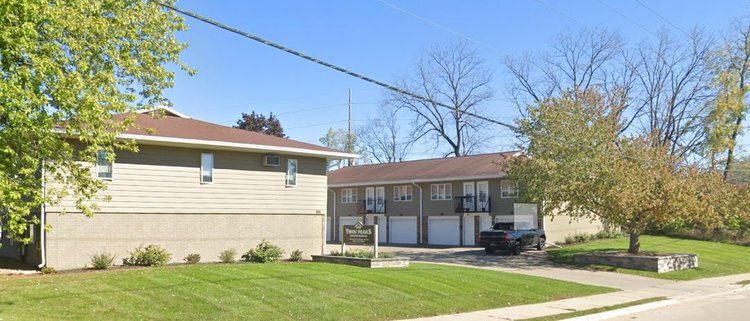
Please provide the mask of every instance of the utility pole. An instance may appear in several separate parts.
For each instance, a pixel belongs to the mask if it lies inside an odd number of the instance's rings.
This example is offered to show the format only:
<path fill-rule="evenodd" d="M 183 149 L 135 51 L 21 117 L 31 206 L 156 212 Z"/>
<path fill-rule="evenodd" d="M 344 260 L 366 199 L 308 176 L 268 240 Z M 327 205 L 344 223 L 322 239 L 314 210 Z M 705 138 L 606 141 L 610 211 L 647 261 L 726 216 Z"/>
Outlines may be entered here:
<path fill-rule="evenodd" d="M 348 127 L 347 146 L 347 150 L 348 154 L 353 152 L 352 131 L 352 91 L 350 88 L 348 91 Z M 352 166 L 353 160 L 351 157 L 347 162 L 347 166 Z"/>

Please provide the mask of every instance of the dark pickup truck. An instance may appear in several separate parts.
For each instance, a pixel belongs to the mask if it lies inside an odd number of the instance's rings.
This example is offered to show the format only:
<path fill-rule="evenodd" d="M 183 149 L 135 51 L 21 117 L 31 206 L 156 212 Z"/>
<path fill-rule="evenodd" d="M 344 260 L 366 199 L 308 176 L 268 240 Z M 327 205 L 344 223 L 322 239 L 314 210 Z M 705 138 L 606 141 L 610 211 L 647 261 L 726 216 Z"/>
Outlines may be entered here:
<path fill-rule="evenodd" d="M 486 253 L 490 254 L 495 252 L 497 249 L 508 250 L 514 255 L 519 255 L 523 249 L 532 247 L 538 250 L 543 250 L 546 242 L 546 236 L 543 229 L 515 229 L 513 223 L 495 223 L 491 229 L 480 232 L 479 237 L 479 245 L 485 248 Z"/>

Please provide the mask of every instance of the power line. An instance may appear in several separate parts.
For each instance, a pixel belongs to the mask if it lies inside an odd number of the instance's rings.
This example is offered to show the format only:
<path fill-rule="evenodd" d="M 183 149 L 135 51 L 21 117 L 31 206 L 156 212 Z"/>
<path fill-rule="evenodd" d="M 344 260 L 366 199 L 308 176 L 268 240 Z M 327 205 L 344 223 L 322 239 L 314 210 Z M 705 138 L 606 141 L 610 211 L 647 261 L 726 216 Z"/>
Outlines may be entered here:
<path fill-rule="evenodd" d="M 346 106 L 348 104 L 344 103 L 340 103 L 340 104 L 327 105 L 323 106 L 313 107 L 303 109 L 299 109 L 290 111 L 283 112 L 275 115 L 285 115 L 299 113 L 310 111 L 325 109 L 342 106 Z"/>
<path fill-rule="evenodd" d="M 479 45 L 498 52 L 504 54 L 508 54 L 507 52 L 499 48 L 486 44 L 457 31 L 424 17 L 400 7 L 393 4 L 387 1 L 383 0 L 376 0 L 380 3 L 410 16 L 434 26 L 445 31 L 458 36 L 464 39 Z"/>
<path fill-rule="evenodd" d="M 335 65 L 295 50 L 289 48 L 235 28 L 189 11 L 187 11 L 172 5 L 166 4 L 156 0 L 150 0 L 158 4 L 163 7 L 217 27 L 277 49 L 343 73 L 401 94 L 420 100 L 429 102 L 437 106 L 456 112 L 505 127 L 515 131 L 517 130 L 516 126 L 495 120 L 472 112 L 461 110 L 457 110 L 453 107 L 433 100 L 428 98 L 391 85 Z"/>
<path fill-rule="evenodd" d="M 332 64 L 326 62 L 300 52 L 291 49 L 221 23 L 199 15 L 156 0 L 149 0 L 163 7 L 225 30 L 278 49 L 318 64 L 338 71 L 385 88 L 389 90 L 421 100 L 429 102 L 435 105 L 455 111 L 453 107 L 435 101 L 388 84 Z M 518 132 L 518 128 L 512 125 L 470 112 L 458 110 L 461 113 L 482 120 L 509 128 L 515 132 Z M 543 0 L 536 0 L 539 2 L 574 21 L 581 25 L 587 29 L 592 30 L 588 26 L 577 20 L 563 13 Z M 615 152 L 625 158 L 653 163 L 654 159 L 647 159 L 630 156 L 620 152 Z M 295 129 L 345 122 L 349 120 L 331 122 L 288 128 Z M 578 145 L 572 147 L 594 150 L 591 146 Z M 669 163 L 656 160 L 658 162 L 665 164 Z M 711 168 L 702 168 L 709 170 Z"/>
<path fill-rule="evenodd" d="M 576 19 L 555 7 L 550 4 L 544 0 L 537 0 L 537 3 L 538 2 L 559 14 L 560 15 L 575 22 L 584 28 L 592 32 L 594 31 L 593 29 L 584 23 Z"/>
<path fill-rule="evenodd" d="M 650 34 L 654 35 L 656 34 L 639 23 L 623 13 L 614 7 L 610 5 L 603 0 L 598 0 L 599 2 L 611 10 L 624 18 L 640 28 L 641 29 Z"/>
<path fill-rule="evenodd" d="M 636 0 L 640 5 L 662 20 L 670 25 L 677 30 L 681 32 L 690 38 L 690 34 L 679 27 L 651 8 L 644 3 L 640 0 Z"/>

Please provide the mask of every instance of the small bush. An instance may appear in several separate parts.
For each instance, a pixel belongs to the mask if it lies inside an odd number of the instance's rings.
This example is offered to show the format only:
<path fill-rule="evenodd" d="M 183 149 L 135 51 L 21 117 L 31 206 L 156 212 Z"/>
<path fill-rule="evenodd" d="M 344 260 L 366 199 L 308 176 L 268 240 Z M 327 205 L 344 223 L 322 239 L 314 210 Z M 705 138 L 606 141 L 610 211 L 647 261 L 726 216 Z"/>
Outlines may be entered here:
<path fill-rule="evenodd" d="M 283 254 L 283 250 L 279 247 L 270 243 L 270 242 L 264 240 L 253 249 L 250 249 L 246 254 L 242 256 L 246 261 L 260 263 L 268 263 L 277 261 L 281 258 Z"/>
<path fill-rule="evenodd" d="M 53 274 L 57 273 L 56 269 L 52 267 L 48 266 L 47 266 L 40 268 L 40 272 L 43 274 Z"/>
<path fill-rule="evenodd" d="M 339 252 L 335 251 L 331 251 L 330 255 L 335 256 L 339 256 L 359 258 L 373 258 L 373 252 L 371 251 L 360 249 L 356 249 L 352 250 L 347 250 L 343 255 Z M 391 258 L 395 257 L 393 253 L 387 252 L 378 252 L 378 258 Z"/>
<path fill-rule="evenodd" d="M 228 249 L 223 251 L 219 254 L 219 258 L 220 262 L 225 263 L 232 263 L 236 262 L 236 257 L 237 253 L 235 249 Z"/>
<path fill-rule="evenodd" d="M 576 243 L 576 237 L 575 239 L 574 235 L 569 235 L 564 238 L 564 243 L 567 244 L 572 244 Z"/>
<path fill-rule="evenodd" d="M 602 230 L 595 234 L 595 238 L 600 239 L 611 239 L 623 237 L 621 233 L 617 231 L 612 231 Z"/>
<path fill-rule="evenodd" d="M 574 238 L 576 243 L 585 243 L 591 241 L 592 237 L 592 234 L 586 233 L 577 233 L 573 236 Z"/>
<path fill-rule="evenodd" d="M 302 257 L 303 251 L 302 251 L 298 249 L 290 253 L 290 257 L 289 260 L 292 261 L 301 261 L 302 259 Z"/>
<path fill-rule="evenodd" d="M 130 252 L 130 257 L 124 258 L 123 263 L 124 265 L 135 266 L 162 266 L 169 262 L 172 256 L 170 253 L 158 245 L 151 244 L 145 247 L 137 247 L 134 251 Z"/>
<path fill-rule="evenodd" d="M 184 258 L 182 259 L 184 260 L 186 264 L 196 264 L 200 262 L 201 258 L 200 254 L 194 253 L 190 253 Z"/>
<path fill-rule="evenodd" d="M 115 261 L 115 257 L 113 254 L 105 253 L 101 253 L 92 256 L 90 262 L 93 268 L 96 269 L 106 269 L 113 265 L 114 259 Z"/>

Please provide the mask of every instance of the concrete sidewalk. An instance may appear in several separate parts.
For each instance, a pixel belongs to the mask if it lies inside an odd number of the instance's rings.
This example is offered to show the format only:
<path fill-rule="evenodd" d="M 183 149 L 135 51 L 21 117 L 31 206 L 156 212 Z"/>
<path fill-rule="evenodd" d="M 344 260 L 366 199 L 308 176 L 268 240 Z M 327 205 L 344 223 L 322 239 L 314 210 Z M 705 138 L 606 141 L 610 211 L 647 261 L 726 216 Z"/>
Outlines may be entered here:
<path fill-rule="evenodd" d="M 486 267 L 466 266 L 468 267 L 538 276 L 580 283 L 621 289 L 622 291 L 605 294 L 527 305 L 423 318 L 413 320 L 451 321 L 464 320 L 515 320 L 560 314 L 609 306 L 635 301 L 646 298 L 663 296 L 672 299 L 666 304 L 711 297 L 743 288 L 737 282 L 750 279 L 750 274 L 742 274 L 688 281 L 673 281 L 609 272 L 558 268 L 545 268 L 530 270 Z M 749 286 L 741 290 L 750 290 Z"/>

